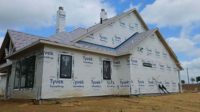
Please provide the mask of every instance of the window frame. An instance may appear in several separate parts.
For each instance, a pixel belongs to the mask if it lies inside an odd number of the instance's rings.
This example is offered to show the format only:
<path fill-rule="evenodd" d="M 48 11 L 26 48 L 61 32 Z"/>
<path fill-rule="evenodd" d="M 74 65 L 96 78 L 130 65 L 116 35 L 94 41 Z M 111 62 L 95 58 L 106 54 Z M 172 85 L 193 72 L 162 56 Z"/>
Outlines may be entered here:
<path fill-rule="evenodd" d="M 112 79 L 111 74 L 112 76 L 112 70 L 111 61 L 107 60 L 103 60 L 103 71 L 102 69 L 103 73 L 103 80 L 111 80 Z M 109 75 L 108 77 L 104 77 L 106 76 L 104 69 L 104 62 L 109 62 L 109 66 L 110 70 Z M 104 74 L 105 74 L 105 75 L 104 76 Z"/>
<path fill-rule="evenodd" d="M 143 67 L 152 68 L 153 68 L 152 65 L 152 63 L 148 62 L 143 62 Z"/>
<path fill-rule="evenodd" d="M 60 65 L 60 69 L 59 72 L 60 70 L 59 77 L 59 78 L 64 79 L 72 79 L 73 65 L 73 56 L 72 55 L 64 54 L 60 54 L 60 60 L 59 61 Z M 62 56 L 67 56 L 71 58 L 71 62 L 70 69 L 71 69 L 70 72 L 70 77 L 66 76 L 67 77 L 63 77 L 61 76 L 62 68 L 62 61 L 61 63 L 62 59 Z"/>
<path fill-rule="evenodd" d="M 20 60 L 16 61 L 15 71 L 14 84 L 14 89 L 20 89 L 18 90 L 25 89 L 32 89 L 34 87 L 35 81 L 34 83 L 35 79 L 35 74 L 36 66 L 35 68 L 36 64 L 36 56 L 34 55 L 32 56 L 30 56 L 26 58 L 24 58 Z M 32 80 L 33 84 L 28 86 L 27 84 L 29 83 L 27 82 L 31 80 L 28 80 L 28 76 L 30 71 L 31 70 L 30 65 L 26 65 L 26 66 L 30 67 L 25 69 L 27 70 L 23 71 L 25 74 L 25 79 L 23 88 L 21 84 L 23 82 L 21 82 L 22 80 L 22 62 L 26 62 L 24 63 L 27 64 L 27 60 L 31 60 L 29 59 L 33 58 L 33 62 L 31 62 L 31 64 L 33 67 L 32 76 Z M 16 79 L 17 75 L 16 77 L 17 72 L 19 72 L 19 77 L 18 81 L 19 79 L 18 87 L 16 87 Z M 19 71 L 17 71 L 17 63 L 19 63 Z"/>

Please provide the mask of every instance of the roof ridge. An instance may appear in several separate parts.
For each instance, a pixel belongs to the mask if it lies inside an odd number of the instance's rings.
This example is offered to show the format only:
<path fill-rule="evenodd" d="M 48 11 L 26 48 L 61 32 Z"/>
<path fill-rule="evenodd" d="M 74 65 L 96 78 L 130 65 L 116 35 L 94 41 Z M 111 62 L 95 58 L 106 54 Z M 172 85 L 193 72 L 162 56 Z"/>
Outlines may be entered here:
<path fill-rule="evenodd" d="M 103 24 L 106 24 L 109 21 L 113 19 L 123 15 L 123 14 L 126 14 L 131 12 L 137 9 L 136 8 L 133 8 L 125 12 L 123 12 L 114 16 L 106 19 L 105 22 Z M 95 24 L 87 28 L 87 31 L 89 28 L 91 28 L 97 25 L 102 25 L 100 23 Z M 106 23 L 105 23 L 106 22 Z"/>
<path fill-rule="evenodd" d="M 86 28 L 80 27 L 77 28 L 69 32 L 70 33 L 75 31 L 79 29 L 85 29 L 86 31 Z"/>
<path fill-rule="evenodd" d="M 42 36 L 31 34 L 20 31 L 13 30 L 11 29 L 7 29 L 7 32 L 11 32 L 9 31 L 14 32 L 21 33 L 27 35 L 33 36 L 39 38 L 37 39 L 42 38 L 47 38 Z"/>

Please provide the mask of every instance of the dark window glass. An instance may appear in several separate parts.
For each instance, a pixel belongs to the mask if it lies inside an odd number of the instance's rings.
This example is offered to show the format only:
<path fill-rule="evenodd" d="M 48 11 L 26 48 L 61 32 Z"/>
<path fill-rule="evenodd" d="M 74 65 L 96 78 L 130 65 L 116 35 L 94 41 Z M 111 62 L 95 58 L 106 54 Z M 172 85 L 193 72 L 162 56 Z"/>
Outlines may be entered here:
<path fill-rule="evenodd" d="M 60 78 L 71 78 L 72 74 L 71 76 L 72 72 L 72 56 L 66 55 L 61 55 L 60 59 L 61 57 L 60 62 Z"/>
<path fill-rule="evenodd" d="M 16 64 L 15 74 L 14 87 L 15 89 L 19 89 L 20 85 L 20 62 L 19 60 Z"/>
<path fill-rule="evenodd" d="M 34 56 L 27 58 L 21 61 L 18 61 L 16 65 L 15 80 L 14 88 L 16 89 L 23 88 L 33 88 L 34 83 L 35 67 L 35 61 L 36 57 Z"/>
<path fill-rule="evenodd" d="M 152 67 L 152 64 L 150 63 L 143 63 L 143 66 L 146 67 Z"/>
<path fill-rule="evenodd" d="M 111 62 L 109 61 L 103 61 L 103 79 L 108 80 L 112 79 L 111 78 Z"/>
<path fill-rule="evenodd" d="M 27 72 L 27 68 L 26 61 L 27 59 L 23 60 L 21 62 L 21 77 L 20 88 L 25 88 L 25 84 Z"/>
<path fill-rule="evenodd" d="M 35 67 L 35 61 L 36 57 L 34 56 L 30 57 L 30 58 L 26 60 L 27 69 L 26 72 L 27 72 L 25 85 L 27 89 L 28 88 L 33 88 L 34 82 Z"/>

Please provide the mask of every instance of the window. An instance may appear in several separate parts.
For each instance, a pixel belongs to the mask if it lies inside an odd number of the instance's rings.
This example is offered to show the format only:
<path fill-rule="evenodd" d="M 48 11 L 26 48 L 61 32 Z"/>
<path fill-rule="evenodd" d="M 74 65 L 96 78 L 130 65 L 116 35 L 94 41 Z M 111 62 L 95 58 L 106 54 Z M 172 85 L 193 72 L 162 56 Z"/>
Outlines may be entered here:
<path fill-rule="evenodd" d="M 21 88 L 25 88 L 26 75 L 29 73 L 26 73 L 28 68 L 26 64 L 26 60 L 27 59 L 21 61 L 21 73 L 20 71 L 21 79 L 20 86 Z"/>
<path fill-rule="evenodd" d="M 15 74 L 14 87 L 15 89 L 19 89 L 20 87 L 20 62 L 19 60 L 16 64 L 16 69 L 15 67 L 16 71 L 15 69 Z"/>
<path fill-rule="evenodd" d="M 72 56 L 66 55 L 61 55 L 60 60 L 60 78 L 71 78 L 72 76 Z"/>
<path fill-rule="evenodd" d="M 111 80 L 111 62 L 109 61 L 103 61 L 103 79 L 107 80 Z"/>
<path fill-rule="evenodd" d="M 30 58 L 26 60 L 26 67 L 27 65 L 26 72 L 27 73 L 26 78 L 25 84 L 26 86 L 24 87 L 31 88 L 32 88 L 34 83 L 34 79 L 35 67 L 35 55 L 34 57 L 30 57 Z"/>
<path fill-rule="evenodd" d="M 17 62 L 16 65 L 15 76 L 14 85 L 14 89 L 27 88 L 33 88 L 34 82 L 35 66 L 35 58 L 37 57 L 33 56 L 28 58 L 27 58 L 23 60 Z"/>
<path fill-rule="evenodd" d="M 143 65 L 144 67 L 148 67 L 152 68 L 152 64 L 150 63 L 144 62 Z"/>

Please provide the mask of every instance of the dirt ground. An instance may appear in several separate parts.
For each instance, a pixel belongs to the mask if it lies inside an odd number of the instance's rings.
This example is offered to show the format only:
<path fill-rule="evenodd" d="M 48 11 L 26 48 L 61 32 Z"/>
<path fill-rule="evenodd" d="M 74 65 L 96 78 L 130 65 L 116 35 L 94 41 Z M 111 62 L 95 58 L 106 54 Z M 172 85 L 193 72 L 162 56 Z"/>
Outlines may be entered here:
<path fill-rule="evenodd" d="M 0 100 L 0 112 L 200 112 L 200 93 L 184 93 L 182 94 L 177 94 L 161 96 L 150 96 L 128 97 L 101 97 L 79 98 L 74 98 L 56 101 L 45 101 L 40 105 L 35 105 L 31 102 L 33 101 L 10 100 L 8 101 Z"/>

